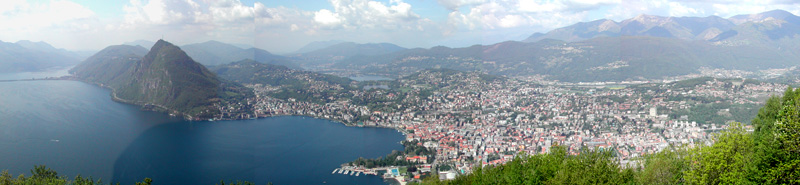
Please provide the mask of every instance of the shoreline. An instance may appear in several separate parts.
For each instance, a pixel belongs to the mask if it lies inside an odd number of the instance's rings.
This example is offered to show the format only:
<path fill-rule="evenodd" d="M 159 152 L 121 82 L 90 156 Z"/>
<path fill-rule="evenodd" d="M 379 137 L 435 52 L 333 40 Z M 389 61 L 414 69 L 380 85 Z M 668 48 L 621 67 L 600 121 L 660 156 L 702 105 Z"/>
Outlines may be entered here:
<path fill-rule="evenodd" d="M 166 113 L 171 116 L 173 116 L 173 113 L 178 113 L 175 115 L 185 115 L 184 113 L 167 108 L 162 105 L 152 104 L 147 104 L 143 105 L 137 102 L 131 100 L 127 100 L 120 98 L 116 96 L 116 89 L 102 84 L 90 82 L 75 78 L 74 76 L 62 76 L 62 77 L 28 80 L 10 80 L 13 81 L 28 81 L 51 80 L 59 80 L 76 81 L 100 87 L 111 90 L 111 98 L 113 101 L 127 104 L 131 105 L 135 105 L 143 107 L 146 106 L 156 106 L 160 108 L 170 112 L 148 109 L 143 109 L 143 111 L 148 111 Z M 319 116 L 304 114 L 278 114 L 274 115 L 270 115 L 262 116 L 257 115 L 252 118 L 248 119 L 233 119 L 229 118 L 217 119 L 213 119 L 213 121 L 226 121 L 245 120 L 265 118 L 285 116 L 301 116 L 324 120 L 342 124 L 343 125 L 349 127 L 383 128 L 387 128 L 394 129 L 401 133 L 404 136 L 408 134 L 402 129 L 394 127 L 388 126 L 379 126 L 381 125 L 374 126 L 370 125 L 358 126 L 357 123 L 348 123 L 341 120 L 332 119 L 324 118 L 323 116 Z M 210 121 L 208 120 L 187 119 L 184 116 L 184 120 L 191 121 Z"/>

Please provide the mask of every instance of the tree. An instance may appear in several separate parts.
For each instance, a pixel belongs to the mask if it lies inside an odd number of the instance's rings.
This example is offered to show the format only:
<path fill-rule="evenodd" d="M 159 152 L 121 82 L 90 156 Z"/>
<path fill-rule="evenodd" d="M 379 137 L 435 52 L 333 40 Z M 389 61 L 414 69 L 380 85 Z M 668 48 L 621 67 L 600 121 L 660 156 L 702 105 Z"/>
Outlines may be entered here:
<path fill-rule="evenodd" d="M 733 122 L 728 129 L 716 134 L 715 133 L 714 144 L 709 146 L 700 146 L 691 150 L 688 158 L 689 166 L 689 170 L 684 172 L 684 177 L 689 184 L 732 184 L 753 183 L 745 177 L 747 177 L 747 169 L 753 156 L 753 141 L 751 135 L 747 133 L 742 124 Z"/>
<path fill-rule="evenodd" d="M 760 109 L 758 115 L 754 118 L 752 122 L 755 127 L 753 134 L 754 144 L 755 145 L 753 163 L 749 168 L 748 178 L 757 183 L 782 184 L 795 184 L 800 183 L 800 178 L 798 160 L 800 160 L 796 149 L 798 144 L 797 140 L 798 124 L 800 121 L 798 114 L 798 104 L 800 101 L 800 90 L 796 90 L 790 87 L 784 93 L 783 97 L 772 97 L 768 99 L 764 107 Z"/>
<path fill-rule="evenodd" d="M 665 185 L 674 184 L 680 184 L 684 183 L 683 178 L 683 172 L 687 170 L 688 164 L 685 158 L 689 151 L 683 147 L 677 147 L 675 148 L 667 148 L 657 153 L 644 156 L 639 161 L 642 165 L 636 176 L 636 180 L 638 184 L 654 184 L 656 185 L 661 184 Z"/>
<path fill-rule="evenodd" d="M 413 166 L 408 167 L 407 171 L 409 172 L 413 172 L 412 173 L 417 171 L 417 167 L 412 165 Z"/>
<path fill-rule="evenodd" d="M 151 185 L 152 181 L 152 179 L 148 178 L 146 178 L 142 181 L 144 182 L 140 182 L 134 183 L 137 185 Z"/>

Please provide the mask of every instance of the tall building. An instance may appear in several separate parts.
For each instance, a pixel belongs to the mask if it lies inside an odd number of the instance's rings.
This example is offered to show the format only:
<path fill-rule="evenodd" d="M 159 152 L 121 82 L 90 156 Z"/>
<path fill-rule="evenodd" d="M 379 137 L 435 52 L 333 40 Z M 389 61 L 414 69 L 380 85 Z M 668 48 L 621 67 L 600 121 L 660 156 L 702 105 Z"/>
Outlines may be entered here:
<path fill-rule="evenodd" d="M 652 117 L 656 117 L 657 115 L 657 108 L 655 107 L 651 107 L 649 111 L 649 115 Z"/>

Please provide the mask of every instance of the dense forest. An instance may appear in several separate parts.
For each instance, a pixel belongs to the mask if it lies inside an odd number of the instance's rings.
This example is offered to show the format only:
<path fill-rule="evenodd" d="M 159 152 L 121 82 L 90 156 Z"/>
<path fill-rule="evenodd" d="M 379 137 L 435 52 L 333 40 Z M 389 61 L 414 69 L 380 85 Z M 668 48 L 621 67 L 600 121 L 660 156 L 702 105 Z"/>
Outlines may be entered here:
<path fill-rule="evenodd" d="M 611 150 L 583 150 L 579 155 L 569 155 L 563 146 L 553 147 L 550 153 L 533 155 L 520 155 L 510 162 L 503 165 L 479 167 L 473 170 L 471 174 L 460 176 L 453 180 L 440 181 L 436 176 L 425 179 L 421 184 L 796 184 L 800 183 L 800 89 L 788 88 L 782 97 L 771 97 L 750 124 L 755 128 L 750 132 L 742 123 L 732 123 L 728 129 L 715 134 L 714 143 L 709 145 L 698 143 L 697 147 L 674 146 L 657 153 L 645 156 L 633 163 L 624 166 L 619 163 Z"/>

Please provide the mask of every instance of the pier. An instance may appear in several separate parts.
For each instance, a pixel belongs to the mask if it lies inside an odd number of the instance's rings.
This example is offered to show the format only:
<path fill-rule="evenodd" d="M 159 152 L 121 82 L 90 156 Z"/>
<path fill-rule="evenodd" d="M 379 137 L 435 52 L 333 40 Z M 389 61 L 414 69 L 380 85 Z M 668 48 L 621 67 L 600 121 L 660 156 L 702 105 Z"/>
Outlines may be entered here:
<path fill-rule="evenodd" d="M 331 174 L 337 174 L 335 173 L 353 176 L 359 176 L 363 174 L 366 175 L 376 175 L 378 174 L 376 170 L 375 172 L 374 169 L 367 169 L 355 168 L 349 167 L 351 168 L 345 167 L 341 168 L 337 168 L 332 171 Z"/>

